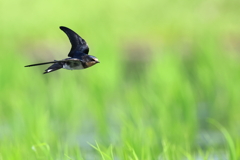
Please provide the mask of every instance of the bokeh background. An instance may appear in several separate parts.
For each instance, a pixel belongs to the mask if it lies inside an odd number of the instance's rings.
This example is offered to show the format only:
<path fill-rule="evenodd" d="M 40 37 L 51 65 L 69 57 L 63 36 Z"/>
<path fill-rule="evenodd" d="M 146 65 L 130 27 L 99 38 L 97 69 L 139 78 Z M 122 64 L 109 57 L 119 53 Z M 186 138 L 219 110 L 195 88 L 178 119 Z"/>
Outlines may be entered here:
<path fill-rule="evenodd" d="M 27 159 L 124 159 L 146 159 L 240 159 L 240 153 L 240 107 L 240 20 L 240 0 L 185 0 L 181 1 L 173 0 L 123 0 L 119 1 L 97 0 L 82 1 L 70 0 L 66 1 L 60 0 L 41 1 L 19 0 L 12 1 L 0 0 L 0 155 L 0 159 L 6 160 Z M 58 27 L 65 26 L 71 28 L 86 40 L 90 48 L 90 54 L 96 56 L 101 63 L 85 70 L 75 71 L 60 70 L 46 75 L 41 74 L 49 65 L 29 68 L 23 67 L 29 64 L 66 58 L 71 46 L 67 37 Z"/>

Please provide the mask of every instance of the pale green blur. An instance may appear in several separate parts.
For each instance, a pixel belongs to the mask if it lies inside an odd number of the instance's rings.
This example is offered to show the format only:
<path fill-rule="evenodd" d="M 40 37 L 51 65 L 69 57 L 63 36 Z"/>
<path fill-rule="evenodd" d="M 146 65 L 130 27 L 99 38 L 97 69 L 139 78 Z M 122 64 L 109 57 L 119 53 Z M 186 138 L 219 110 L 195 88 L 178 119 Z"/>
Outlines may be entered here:
<path fill-rule="evenodd" d="M 167 159 L 179 160 L 185 158 L 192 159 L 216 156 L 235 160 L 240 158 L 239 124 L 240 120 L 240 62 L 240 23 L 239 19 L 240 11 L 240 1 L 234 0 L 187 0 L 183 1 L 157 0 L 123 0 L 119 1 L 111 0 L 68 1 L 46 0 L 39 1 L 21 0 L 12 1 L 2 0 L 0 4 L 0 160 L 35 159 L 47 159 L 51 160 L 62 159 L 84 159 L 88 160 L 97 159 L 127 159 L 142 160 Z M 45 75 L 41 74 L 49 65 L 28 68 L 24 65 L 66 58 L 71 46 L 67 37 L 58 27 L 65 26 L 71 28 L 86 40 L 90 48 L 90 55 L 96 56 L 102 62 L 86 70 L 76 71 L 61 70 Z M 209 123 L 210 118 L 222 127 Z"/>

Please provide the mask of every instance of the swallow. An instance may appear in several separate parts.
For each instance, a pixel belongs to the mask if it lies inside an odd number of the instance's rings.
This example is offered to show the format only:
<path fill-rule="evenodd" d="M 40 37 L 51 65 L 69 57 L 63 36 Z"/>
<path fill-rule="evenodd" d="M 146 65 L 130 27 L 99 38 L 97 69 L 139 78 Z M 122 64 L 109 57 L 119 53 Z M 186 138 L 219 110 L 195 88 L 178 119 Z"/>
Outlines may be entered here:
<path fill-rule="evenodd" d="M 37 65 L 53 64 L 48 68 L 47 68 L 43 74 L 49 73 L 60 69 L 63 68 L 69 70 L 78 70 L 88 68 L 98 63 L 100 63 L 98 59 L 96 57 L 89 55 L 88 56 L 89 48 L 85 40 L 72 30 L 66 27 L 60 26 L 60 28 L 68 37 L 72 46 L 71 47 L 68 57 L 71 57 L 61 60 L 56 60 L 48 62 L 33 64 L 25 66 L 26 67 L 39 66 Z"/>

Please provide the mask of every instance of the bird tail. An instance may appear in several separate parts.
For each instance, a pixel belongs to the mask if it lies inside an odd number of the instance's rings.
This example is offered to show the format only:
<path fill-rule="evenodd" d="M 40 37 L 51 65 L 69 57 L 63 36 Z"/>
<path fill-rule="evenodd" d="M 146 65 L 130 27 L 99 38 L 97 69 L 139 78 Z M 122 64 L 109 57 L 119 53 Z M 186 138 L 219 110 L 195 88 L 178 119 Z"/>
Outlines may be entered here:
<path fill-rule="evenodd" d="M 64 61 L 58 61 L 54 60 L 54 61 L 47 62 L 34 64 L 28 65 L 24 67 L 29 67 L 41 65 L 49 64 L 53 63 L 55 64 L 51 65 L 48 69 L 47 68 L 43 74 L 49 73 L 57 70 L 63 68 L 63 63 L 62 62 Z"/>
<path fill-rule="evenodd" d="M 28 65 L 24 67 L 30 67 L 35 66 L 49 64 L 58 62 L 55 60 L 53 61 L 47 62 L 34 64 Z"/>
<path fill-rule="evenodd" d="M 48 68 L 47 68 L 43 74 L 49 73 L 60 69 L 63 68 L 63 64 L 61 63 L 55 63 L 52 65 Z"/>

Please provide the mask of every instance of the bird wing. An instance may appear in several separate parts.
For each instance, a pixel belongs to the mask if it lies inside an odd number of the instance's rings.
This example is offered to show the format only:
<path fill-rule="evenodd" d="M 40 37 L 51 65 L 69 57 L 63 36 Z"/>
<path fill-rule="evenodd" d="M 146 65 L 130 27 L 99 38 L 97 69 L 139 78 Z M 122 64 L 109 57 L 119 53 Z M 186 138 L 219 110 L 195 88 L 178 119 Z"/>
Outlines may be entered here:
<path fill-rule="evenodd" d="M 60 29 L 65 32 L 68 37 L 70 41 L 72 46 L 70 51 L 68 55 L 70 57 L 76 57 L 80 55 L 83 54 L 88 54 L 89 50 L 89 48 L 85 40 L 83 39 L 76 33 L 70 29 L 66 27 L 60 26 Z M 76 55 L 77 53 L 77 56 Z"/>

